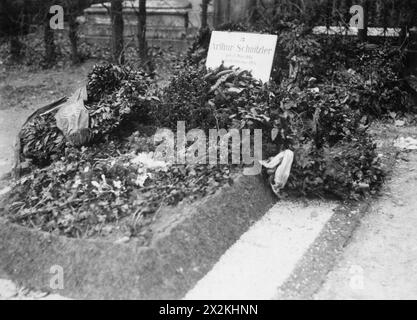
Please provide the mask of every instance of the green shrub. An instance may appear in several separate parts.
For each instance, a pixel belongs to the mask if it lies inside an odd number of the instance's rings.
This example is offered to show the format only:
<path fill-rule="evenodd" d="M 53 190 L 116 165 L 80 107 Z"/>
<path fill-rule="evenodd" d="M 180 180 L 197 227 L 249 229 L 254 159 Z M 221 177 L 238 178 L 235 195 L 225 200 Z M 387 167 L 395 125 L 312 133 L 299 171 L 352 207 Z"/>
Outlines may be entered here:
<path fill-rule="evenodd" d="M 210 84 L 204 79 L 205 73 L 204 68 L 187 67 L 187 68 L 174 77 L 168 86 L 161 92 L 161 103 L 156 104 L 150 112 L 152 120 L 160 127 L 164 127 L 176 129 L 178 121 L 186 121 L 187 129 L 200 128 L 215 128 L 216 122 L 212 106 L 208 105 Z"/>

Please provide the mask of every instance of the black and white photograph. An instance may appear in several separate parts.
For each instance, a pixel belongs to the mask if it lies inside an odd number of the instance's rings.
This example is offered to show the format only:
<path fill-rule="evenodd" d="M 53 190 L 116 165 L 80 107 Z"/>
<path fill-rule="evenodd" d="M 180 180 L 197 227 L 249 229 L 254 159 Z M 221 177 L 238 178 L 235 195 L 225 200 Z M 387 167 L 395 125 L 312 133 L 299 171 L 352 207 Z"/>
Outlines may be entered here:
<path fill-rule="evenodd" d="M 417 300 L 417 0 L 0 0 L 0 301 L 38 301 L 122 300 L 153 301 L 149 319 L 163 319 L 234 316 L 259 317 L 267 311 L 262 303 L 288 301 Z"/>

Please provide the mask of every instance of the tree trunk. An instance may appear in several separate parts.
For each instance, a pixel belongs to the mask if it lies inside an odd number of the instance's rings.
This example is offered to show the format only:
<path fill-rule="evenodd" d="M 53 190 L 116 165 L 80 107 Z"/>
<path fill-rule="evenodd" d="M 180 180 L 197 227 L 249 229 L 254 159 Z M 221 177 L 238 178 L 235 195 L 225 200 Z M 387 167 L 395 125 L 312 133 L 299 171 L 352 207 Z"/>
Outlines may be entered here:
<path fill-rule="evenodd" d="M 247 6 L 247 10 L 249 17 L 248 15 L 248 20 L 250 24 L 255 24 L 259 18 L 258 14 L 259 16 L 257 5 L 257 0 L 249 0 Z"/>
<path fill-rule="evenodd" d="M 332 24 L 332 0 L 327 0 L 326 3 L 326 8 L 325 12 L 326 20 L 326 28 L 329 29 Z"/>
<path fill-rule="evenodd" d="M 111 9 L 112 31 L 112 47 L 113 59 L 114 63 L 119 64 L 124 64 L 124 27 L 123 12 L 122 14 L 123 8 L 123 0 L 111 0 Z"/>
<path fill-rule="evenodd" d="M 203 0 L 202 3 L 201 8 L 202 6 L 201 17 L 201 29 L 205 29 L 208 28 L 208 6 L 211 0 Z"/>
<path fill-rule="evenodd" d="M 25 6 L 20 2 L 7 1 L 1 0 L 0 3 L 0 38 L 4 38 L 8 40 L 10 47 L 10 51 L 11 59 L 15 61 L 19 60 L 21 58 L 22 50 L 23 45 L 19 39 L 20 36 L 24 34 L 25 28 Z"/>
<path fill-rule="evenodd" d="M 230 1 L 232 0 L 214 0 L 214 26 L 215 28 L 225 23 L 230 21 Z"/>
<path fill-rule="evenodd" d="M 384 4 L 382 0 L 377 0 L 376 3 L 376 24 L 380 27 L 384 27 L 384 31 L 385 29 L 384 12 L 383 8 Z"/>
<path fill-rule="evenodd" d="M 78 64 L 80 61 L 80 57 L 78 51 L 78 25 L 76 21 L 76 14 L 72 12 L 71 12 L 68 19 L 69 25 L 69 38 L 71 46 L 71 57 L 73 64 Z"/>
<path fill-rule="evenodd" d="M 141 0 L 139 1 L 138 22 L 138 53 L 142 64 L 146 64 L 148 57 L 146 35 L 146 23 L 147 18 L 146 5 L 146 0 Z"/>
<path fill-rule="evenodd" d="M 368 0 L 364 0 L 362 4 L 363 5 L 364 13 L 364 28 L 359 30 L 358 32 L 359 40 L 363 42 L 367 42 L 368 24 L 369 8 L 369 4 Z"/>
<path fill-rule="evenodd" d="M 14 35 L 10 37 L 10 49 L 11 59 L 15 61 L 18 61 L 21 57 L 22 50 L 21 50 L 23 46 L 19 39 L 20 38 L 16 35 Z"/>
<path fill-rule="evenodd" d="M 47 17 L 44 22 L 44 36 L 45 56 L 45 62 L 49 65 L 53 64 L 56 60 L 56 48 L 54 40 L 54 31 L 50 26 L 50 16 L 48 13 Z"/>

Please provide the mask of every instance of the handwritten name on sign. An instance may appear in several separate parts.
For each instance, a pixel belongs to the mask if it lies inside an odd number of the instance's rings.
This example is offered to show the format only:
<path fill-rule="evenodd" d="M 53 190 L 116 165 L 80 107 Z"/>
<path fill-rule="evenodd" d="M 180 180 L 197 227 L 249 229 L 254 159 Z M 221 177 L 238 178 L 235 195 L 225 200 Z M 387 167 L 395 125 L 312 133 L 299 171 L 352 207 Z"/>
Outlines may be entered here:
<path fill-rule="evenodd" d="M 267 83 L 270 77 L 276 46 L 277 40 L 277 35 L 270 35 L 250 33 L 232 32 L 225 32 L 213 31 L 206 63 L 207 68 L 214 69 L 218 67 L 223 63 L 228 67 L 232 66 L 237 67 L 243 70 L 251 71 L 253 77 Z"/>

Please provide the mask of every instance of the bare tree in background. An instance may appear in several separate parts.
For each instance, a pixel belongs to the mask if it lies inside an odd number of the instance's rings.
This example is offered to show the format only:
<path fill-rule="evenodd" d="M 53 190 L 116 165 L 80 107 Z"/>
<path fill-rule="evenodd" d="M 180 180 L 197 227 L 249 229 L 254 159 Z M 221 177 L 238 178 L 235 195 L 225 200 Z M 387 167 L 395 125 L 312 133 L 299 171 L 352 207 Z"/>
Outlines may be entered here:
<path fill-rule="evenodd" d="M 44 33 L 44 41 L 45 53 L 44 57 L 45 63 L 49 66 L 55 63 L 57 57 L 55 41 L 54 30 L 50 26 L 50 21 L 53 15 L 49 13 L 50 7 L 52 5 L 52 1 L 48 0 L 42 3 L 42 9 L 44 13 L 42 21 L 43 25 Z"/>
<path fill-rule="evenodd" d="M 138 53 L 142 64 L 146 64 L 148 61 L 148 50 L 146 38 L 146 31 L 147 17 L 146 4 L 146 0 L 139 0 L 139 7 L 137 12 L 138 22 L 138 36 L 137 34 L 138 42 Z"/>
<path fill-rule="evenodd" d="M 26 27 L 27 27 L 25 19 L 26 18 L 25 11 L 25 0 L 2 0 L 0 3 L 0 36 L 8 41 L 10 45 L 10 53 L 12 60 L 18 61 L 21 57 L 22 49 L 24 46 L 19 38 L 25 31 Z"/>
<path fill-rule="evenodd" d="M 124 30 L 123 7 L 123 0 L 111 0 L 111 6 L 110 10 L 112 25 L 112 48 L 113 58 L 114 62 L 120 64 L 124 64 L 125 59 L 124 54 Z"/>
<path fill-rule="evenodd" d="M 78 29 L 79 25 L 78 22 L 77 17 L 83 13 L 83 9 L 87 8 L 89 4 L 89 0 L 65 0 L 64 3 L 65 10 L 68 22 L 69 32 L 69 37 L 71 48 L 71 57 L 73 64 L 78 64 L 81 60 L 78 50 L 78 39 L 79 41 L 78 33 Z"/>
<path fill-rule="evenodd" d="M 203 0 L 202 3 L 201 8 L 202 6 L 201 17 L 201 29 L 205 29 L 208 28 L 208 7 L 211 1 L 212 0 Z"/>
<path fill-rule="evenodd" d="M 358 36 L 360 40 L 364 42 L 367 41 L 368 26 L 369 14 L 369 8 L 370 4 L 368 0 L 363 0 L 362 3 L 362 4 L 364 11 L 364 15 L 363 19 L 364 19 L 363 23 L 364 27 L 363 29 L 358 30 Z"/>

